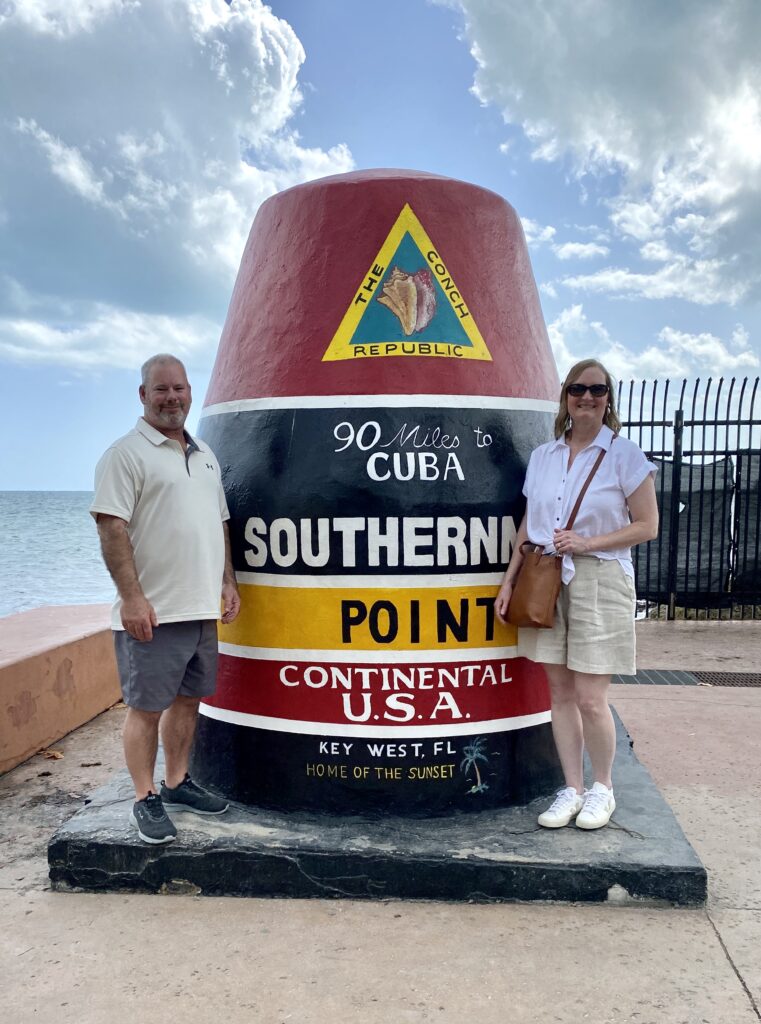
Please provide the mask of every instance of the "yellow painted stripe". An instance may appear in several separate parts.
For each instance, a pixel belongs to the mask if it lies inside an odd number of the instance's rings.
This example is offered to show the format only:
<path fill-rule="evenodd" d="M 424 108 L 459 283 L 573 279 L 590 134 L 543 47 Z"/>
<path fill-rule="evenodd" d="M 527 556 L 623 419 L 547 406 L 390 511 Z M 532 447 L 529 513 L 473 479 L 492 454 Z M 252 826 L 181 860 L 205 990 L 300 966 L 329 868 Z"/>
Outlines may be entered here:
<path fill-rule="evenodd" d="M 433 589 L 429 588 L 346 588 L 304 589 L 241 584 L 241 613 L 232 624 L 220 627 L 220 642 L 254 648 L 377 651 L 457 650 L 515 647 L 517 631 L 494 620 L 493 637 L 487 640 L 488 607 L 477 605 L 477 598 L 490 603 L 496 595 L 496 585 Z M 462 600 L 467 603 L 467 638 L 459 641 L 448 626 L 450 610 L 455 623 L 463 622 Z M 395 613 L 398 624 L 394 632 L 391 609 L 379 607 L 378 602 L 389 602 Z M 343 625 L 349 629 L 349 642 L 344 641 Z M 388 642 L 379 641 L 378 636 L 389 637 Z M 370 629 L 375 624 L 376 637 Z M 441 629 L 445 639 L 438 638 Z"/>

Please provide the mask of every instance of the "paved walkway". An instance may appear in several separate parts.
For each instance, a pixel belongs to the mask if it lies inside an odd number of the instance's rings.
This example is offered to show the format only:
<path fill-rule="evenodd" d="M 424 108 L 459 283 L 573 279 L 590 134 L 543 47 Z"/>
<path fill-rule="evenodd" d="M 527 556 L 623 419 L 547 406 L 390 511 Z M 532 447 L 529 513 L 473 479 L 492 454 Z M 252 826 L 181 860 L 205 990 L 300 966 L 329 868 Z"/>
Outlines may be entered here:
<path fill-rule="evenodd" d="M 185 1024 L 214 1022 L 412 1024 L 433 1021 L 443 1024 L 550 1024 L 750 1024 L 761 1021 L 761 758 L 761 688 L 617 686 L 613 701 L 629 730 L 637 753 L 661 788 L 709 872 L 709 905 L 700 911 L 640 906 L 481 905 L 246 900 L 156 896 L 54 894 L 46 889 L 45 844 L 58 823 L 75 811 L 83 796 L 121 766 L 119 735 L 123 710 L 113 709 L 56 745 L 65 755 L 56 761 L 37 756 L 0 780 L 0 1017 L 11 1024 L 120 1024 L 137 1020 L 146 1024 L 178 1018 Z M 678 623 L 644 623 L 640 627 L 640 667 L 735 672 L 761 672 L 761 623 Z"/>

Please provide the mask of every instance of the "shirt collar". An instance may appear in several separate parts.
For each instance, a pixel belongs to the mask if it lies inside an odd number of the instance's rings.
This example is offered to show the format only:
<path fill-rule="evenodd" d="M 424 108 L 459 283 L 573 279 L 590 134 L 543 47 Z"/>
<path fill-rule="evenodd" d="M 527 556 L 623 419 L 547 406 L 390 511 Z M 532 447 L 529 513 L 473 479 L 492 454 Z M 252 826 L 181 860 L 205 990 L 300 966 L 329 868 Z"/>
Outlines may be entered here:
<path fill-rule="evenodd" d="M 152 443 L 157 446 L 171 439 L 159 431 L 151 425 L 141 416 L 136 423 L 136 430 Z M 190 450 L 200 451 L 198 444 L 188 432 L 184 431 L 185 438 Z"/>
<path fill-rule="evenodd" d="M 615 435 L 614 433 L 607 425 L 603 424 L 594 440 L 588 447 L 597 447 L 608 451 Z M 568 447 L 564 434 L 551 443 L 549 451 L 553 452 L 561 447 Z"/>

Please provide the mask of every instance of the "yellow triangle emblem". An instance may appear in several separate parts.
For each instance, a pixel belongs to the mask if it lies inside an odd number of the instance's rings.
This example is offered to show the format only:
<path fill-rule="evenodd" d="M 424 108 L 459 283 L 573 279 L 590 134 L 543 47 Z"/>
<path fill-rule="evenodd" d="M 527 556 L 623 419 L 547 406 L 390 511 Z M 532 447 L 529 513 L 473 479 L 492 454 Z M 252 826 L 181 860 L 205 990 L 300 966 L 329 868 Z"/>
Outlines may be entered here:
<path fill-rule="evenodd" d="M 332 361 L 383 356 L 427 356 L 491 361 L 491 356 L 465 299 L 447 269 L 443 259 L 409 205 L 405 204 L 376 257 L 361 282 L 321 361 Z"/>

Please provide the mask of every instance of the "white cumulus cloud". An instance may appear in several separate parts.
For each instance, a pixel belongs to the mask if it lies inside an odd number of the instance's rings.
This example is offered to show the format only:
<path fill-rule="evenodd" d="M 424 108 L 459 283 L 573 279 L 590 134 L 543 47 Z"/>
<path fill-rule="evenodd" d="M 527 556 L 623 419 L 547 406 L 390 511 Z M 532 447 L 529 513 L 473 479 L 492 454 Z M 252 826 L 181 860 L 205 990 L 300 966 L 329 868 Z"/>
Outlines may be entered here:
<path fill-rule="evenodd" d="M 176 317 L 128 311 L 100 305 L 95 305 L 80 311 L 80 317 L 72 324 L 62 327 L 32 318 L 0 318 L 0 355 L 22 365 L 53 364 L 77 370 L 116 368 L 133 369 L 156 351 L 170 351 L 191 365 L 206 358 L 218 340 L 219 328 L 217 324 L 201 316 Z"/>
<path fill-rule="evenodd" d="M 553 245 L 553 251 L 558 258 L 562 260 L 579 259 L 589 259 L 600 256 L 607 256 L 610 251 L 608 247 L 594 242 L 585 243 L 579 242 L 567 242 Z"/>
<path fill-rule="evenodd" d="M 166 334 L 178 344 L 185 329 L 191 346 L 203 343 L 213 349 L 250 224 L 261 202 L 279 190 L 307 180 L 352 169 L 354 161 L 346 145 L 331 139 L 324 149 L 301 144 L 295 121 L 303 102 L 297 79 L 306 54 L 293 29 L 260 0 L 142 0 L 0 0 L 0 275 L 0 352 L 7 359 L 41 359 L 79 365 L 86 359 L 121 366 L 125 329 L 134 329 L 140 354 Z"/>
<path fill-rule="evenodd" d="M 660 244 L 674 253 L 650 275 L 614 269 L 581 285 L 600 291 L 654 298 L 675 295 L 696 302 L 708 280 L 711 301 L 734 303 L 761 297 L 761 66 L 757 45 L 761 34 L 761 4 L 740 0 L 700 0 L 644 5 L 637 0 L 527 0 L 523 3 L 495 3 L 491 0 L 439 0 L 464 11 L 465 31 L 476 65 L 474 92 L 483 103 L 498 107 L 506 122 L 521 126 L 535 160 L 565 162 L 590 191 L 603 179 L 609 184 L 598 193 L 609 208 L 611 229 L 620 241 Z"/>
<path fill-rule="evenodd" d="M 641 352 L 636 352 L 615 339 L 602 323 L 588 318 L 581 303 L 564 309 L 547 328 L 561 379 L 571 366 L 581 358 L 597 358 L 620 381 L 663 378 L 678 380 L 683 378 L 756 375 L 761 365 L 761 358 L 752 348 L 747 330 L 741 325 L 736 326 L 728 342 L 709 332 L 689 333 L 665 325 Z"/>
<path fill-rule="evenodd" d="M 563 279 L 563 284 L 573 289 L 595 293 L 611 293 L 622 297 L 660 299 L 683 299 L 699 305 L 711 305 L 723 302 L 734 304 L 740 301 L 745 293 L 743 283 L 728 276 L 726 265 L 717 259 L 694 260 L 682 254 L 673 254 L 670 260 L 657 270 L 650 273 L 637 272 L 624 268 L 607 268 L 591 274 L 571 276 Z"/>
<path fill-rule="evenodd" d="M 6 0 L 0 8 L 0 27 L 6 22 L 16 22 L 27 26 L 37 32 L 62 37 L 69 36 L 78 32 L 92 30 L 98 23 L 108 16 L 123 10 L 140 6 L 140 0 L 66 0 Z"/>
<path fill-rule="evenodd" d="M 521 217 L 521 221 L 527 243 L 531 247 L 535 247 L 544 243 L 551 242 L 556 233 L 556 229 L 550 225 L 543 226 L 530 218 Z"/>

